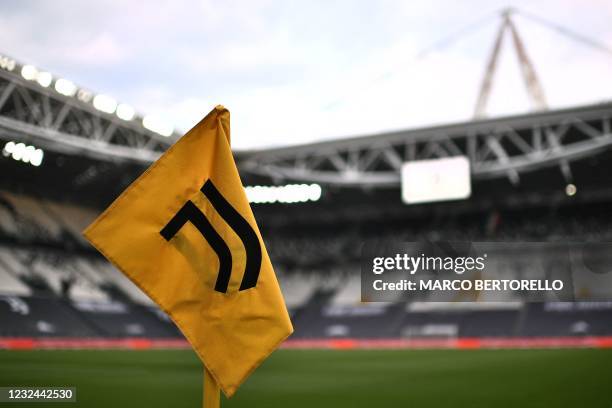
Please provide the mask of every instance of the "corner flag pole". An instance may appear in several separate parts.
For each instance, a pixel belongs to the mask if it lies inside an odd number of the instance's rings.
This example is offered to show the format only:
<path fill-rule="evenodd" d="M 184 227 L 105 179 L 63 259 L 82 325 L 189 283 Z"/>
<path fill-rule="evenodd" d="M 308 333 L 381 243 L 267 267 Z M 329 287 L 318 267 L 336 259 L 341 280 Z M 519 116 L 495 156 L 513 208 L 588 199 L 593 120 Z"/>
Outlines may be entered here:
<path fill-rule="evenodd" d="M 203 408 L 220 408 L 220 389 L 217 383 L 208 370 L 204 366 L 204 383 Z"/>

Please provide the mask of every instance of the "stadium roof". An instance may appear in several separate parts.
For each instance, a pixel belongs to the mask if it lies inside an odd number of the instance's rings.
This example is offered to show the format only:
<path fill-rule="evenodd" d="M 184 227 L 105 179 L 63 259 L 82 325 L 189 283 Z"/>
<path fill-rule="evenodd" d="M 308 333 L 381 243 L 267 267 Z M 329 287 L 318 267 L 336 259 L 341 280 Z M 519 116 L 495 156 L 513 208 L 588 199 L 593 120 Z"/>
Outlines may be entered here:
<path fill-rule="evenodd" d="M 612 144 L 612 102 L 601 103 L 511 116 L 477 120 L 285 147 L 234 152 L 245 184 L 275 184 L 292 181 L 321 183 L 329 186 L 366 188 L 399 186 L 401 164 L 407 161 L 462 155 L 469 157 L 473 180 L 506 179 L 515 186 L 524 182 L 525 175 L 541 169 L 554 169 L 568 183 L 574 179 L 575 163 L 584 157 L 591 157 L 608 150 Z M 66 80 L 0 54 L 0 139 L 4 140 L 4 160 L 0 160 L 0 166 L 21 186 L 25 179 L 35 180 L 44 177 L 50 186 L 57 182 L 70 183 L 79 193 L 107 200 L 128 184 L 167 148 L 178 135 L 142 116 L 106 95 L 97 95 Z M 17 163 L 26 161 L 35 165 L 30 168 Z M 18 145 L 20 152 L 7 151 Z M 22 155 L 21 149 L 33 158 Z"/>
<path fill-rule="evenodd" d="M 609 148 L 612 143 L 611 123 L 612 111 L 612 102 L 596 104 L 503 117 L 477 120 L 410 130 L 405 130 L 296 146 L 239 153 L 241 169 L 249 173 L 263 175 L 276 179 L 287 179 L 309 181 L 340 185 L 382 186 L 398 184 L 402 162 L 462 155 L 469 157 L 474 178 L 490 178 L 507 176 L 515 185 L 519 182 L 521 173 L 549 166 L 560 166 L 566 179 L 571 179 L 570 162 Z"/>

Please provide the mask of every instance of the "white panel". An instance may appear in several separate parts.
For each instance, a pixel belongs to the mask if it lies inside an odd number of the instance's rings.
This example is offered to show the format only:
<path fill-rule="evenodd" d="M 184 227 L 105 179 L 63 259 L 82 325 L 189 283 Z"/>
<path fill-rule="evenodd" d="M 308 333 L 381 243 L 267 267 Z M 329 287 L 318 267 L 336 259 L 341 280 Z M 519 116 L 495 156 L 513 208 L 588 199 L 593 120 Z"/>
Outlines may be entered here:
<path fill-rule="evenodd" d="M 312 275 L 293 274 L 291 275 L 279 275 L 279 281 L 281 288 L 287 307 L 292 308 L 302 306 L 309 300 L 316 288 L 317 283 L 316 278 Z"/>
<path fill-rule="evenodd" d="M 99 262 L 99 270 L 103 271 L 109 279 L 136 303 L 147 305 L 155 305 L 155 303 L 143 292 L 122 273 L 109 263 L 105 262 Z"/>
<path fill-rule="evenodd" d="M 336 293 L 333 298 L 331 302 L 332 305 L 355 305 L 361 303 L 361 282 L 360 275 L 356 274 L 345 279 L 345 282 Z"/>
<path fill-rule="evenodd" d="M 468 158 L 464 156 L 457 157 L 407 162 L 403 164 L 401 172 L 402 184 L 402 199 L 404 203 L 411 204 L 468 198 L 471 194 L 470 164 Z"/>
<path fill-rule="evenodd" d="M 27 296 L 31 294 L 31 290 L 26 285 L 6 271 L 2 269 L 2 267 L 0 264 L 0 293 L 5 294 L 9 294 Z"/>

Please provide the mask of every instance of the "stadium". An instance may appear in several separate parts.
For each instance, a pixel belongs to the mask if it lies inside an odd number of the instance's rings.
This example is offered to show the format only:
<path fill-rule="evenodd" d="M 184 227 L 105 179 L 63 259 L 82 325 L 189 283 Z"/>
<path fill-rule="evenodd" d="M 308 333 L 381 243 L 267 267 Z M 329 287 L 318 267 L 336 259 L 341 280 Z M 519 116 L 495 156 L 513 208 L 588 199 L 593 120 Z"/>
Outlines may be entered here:
<path fill-rule="evenodd" d="M 360 270 L 363 242 L 374 241 L 418 242 L 439 240 L 514 243 L 520 248 L 531 241 L 565 245 L 569 242 L 607 242 L 612 240 L 612 101 L 557 109 L 540 109 L 524 114 L 490 118 L 480 116 L 468 121 L 284 147 L 233 152 L 240 174 L 283 292 L 296 331 L 248 381 L 234 398 L 223 401 L 223 406 L 446 406 L 608 406 L 611 402 L 607 374 L 612 362 L 612 302 L 601 300 L 596 287 L 582 287 L 575 302 L 560 301 L 553 296 L 540 301 L 526 301 L 524 297 L 441 302 L 410 299 L 401 294 L 391 302 L 362 302 Z M 133 109 L 8 56 L 0 54 L 0 183 L 0 386 L 77 386 L 79 406 L 196 406 L 201 398 L 201 366 L 180 331 L 155 303 L 85 241 L 82 231 L 181 135 Z M 405 163 L 461 157 L 470 160 L 470 198 L 408 205 L 402 201 L 402 167 Z M 514 248 L 499 255 L 515 270 L 526 267 Z M 541 249 L 536 256 L 552 263 L 559 254 Z M 604 276 L 597 285 L 612 285 Z"/>

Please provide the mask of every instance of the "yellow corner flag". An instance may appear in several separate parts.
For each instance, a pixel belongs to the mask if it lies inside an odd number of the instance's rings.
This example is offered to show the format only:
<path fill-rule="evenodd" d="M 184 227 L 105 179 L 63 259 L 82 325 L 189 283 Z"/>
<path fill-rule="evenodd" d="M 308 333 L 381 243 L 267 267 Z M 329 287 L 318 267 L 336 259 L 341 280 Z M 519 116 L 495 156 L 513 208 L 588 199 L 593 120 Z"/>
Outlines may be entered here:
<path fill-rule="evenodd" d="M 232 396 L 243 381 L 293 330 L 275 274 L 247 199 L 230 148 L 230 114 L 223 106 L 218 106 L 178 141 L 142 175 L 96 220 L 85 230 L 84 235 L 91 243 L 161 307 L 174 321 L 190 343 L 212 377 L 227 396 Z M 205 391 L 218 390 L 217 384 L 209 384 Z M 214 394 L 204 400 L 214 400 Z"/>

